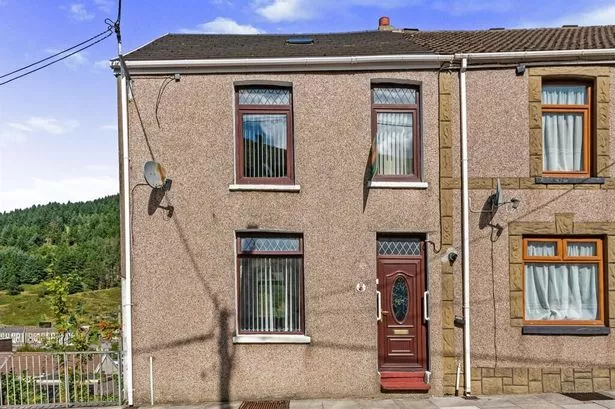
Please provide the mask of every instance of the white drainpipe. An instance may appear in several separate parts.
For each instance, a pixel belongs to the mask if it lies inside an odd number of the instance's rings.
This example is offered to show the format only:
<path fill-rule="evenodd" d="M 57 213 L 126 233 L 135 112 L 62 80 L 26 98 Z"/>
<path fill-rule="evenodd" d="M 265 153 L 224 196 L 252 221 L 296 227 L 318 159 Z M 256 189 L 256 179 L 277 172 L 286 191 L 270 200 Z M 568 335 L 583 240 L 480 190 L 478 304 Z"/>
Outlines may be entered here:
<path fill-rule="evenodd" d="M 470 281 L 469 277 L 470 271 L 469 267 L 470 253 L 469 210 L 468 169 L 467 125 L 466 83 L 467 58 L 463 57 L 461 61 L 460 78 L 460 106 L 461 116 L 460 120 L 461 130 L 461 161 L 462 167 L 461 171 L 462 201 L 462 233 L 463 237 L 462 244 L 463 276 L 463 305 L 464 325 L 463 329 L 464 337 L 464 363 L 465 393 L 466 397 L 471 395 L 471 337 L 470 333 L 471 329 L 470 324 Z"/>
<path fill-rule="evenodd" d="M 122 148 L 122 161 L 123 181 L 122 192 L 124 215 L 123 223 L 124 231 L 124 275 L 121 280 L 122 314 L 122 343 L 124 355 L 123 368 L 124 386 L 128 405 L 133 406 L 133 377 L 132 342 L 132 308 L 131 285 L 131 245 L 130 180 L 129 176 L 130 165 L 129 161 L 128 128 L 128 94 L 126 74 L 122 73 L 120 82 L 121 106 Z"/>

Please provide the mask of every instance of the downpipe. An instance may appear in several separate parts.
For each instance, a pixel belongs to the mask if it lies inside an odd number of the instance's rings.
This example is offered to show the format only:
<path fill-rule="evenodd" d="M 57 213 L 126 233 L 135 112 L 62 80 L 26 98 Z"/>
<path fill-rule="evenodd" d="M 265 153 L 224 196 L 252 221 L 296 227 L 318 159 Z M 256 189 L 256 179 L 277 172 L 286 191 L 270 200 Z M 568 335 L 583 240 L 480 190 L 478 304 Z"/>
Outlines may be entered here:
<path fill-rule="evenodd" d="M 132 342 L 132 309 L 131 286 L 131 240 L 130 187 L 130 170 L 128 138 L 128 86 L 126 73 L 122 72 L 120 83 L 121 103 L 122 151 L 122 189 L 124 216 L 123 224 L 124 232 L 124 259 L 125 273 L 121 281 L 122 311 L 122 344 L 124 356 L 124 371 L 123 375 L 127 404 L 133 406 L 133 365 Z"/>
<path fill-rule="evenodd" d="M 469 197 L 468 174 L 468 150 L 467 117 L 466 80 L 467 58 L 463 57 L 461 61 L 460 76 L 460 104 L 461 146 L 461 158 L 462 214 L 462 249 L 463 271 L 463 311 L 464 321 L 463 332 L 464 340 L 463 344 L 464 352 L 464 365 L 465 397 L 471 396 L 471 336 L 470 331 L 471 327 L 470 312 L 470 243 L 469 220 Z"/>

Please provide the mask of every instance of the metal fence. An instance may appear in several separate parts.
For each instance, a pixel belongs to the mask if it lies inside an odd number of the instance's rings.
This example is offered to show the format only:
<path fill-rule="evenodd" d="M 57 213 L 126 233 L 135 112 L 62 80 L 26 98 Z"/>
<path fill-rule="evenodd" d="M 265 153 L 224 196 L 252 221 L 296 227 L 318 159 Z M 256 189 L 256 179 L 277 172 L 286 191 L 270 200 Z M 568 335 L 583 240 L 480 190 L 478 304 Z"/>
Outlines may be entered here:
<path fill-rule="evenodd" d="M 30 406 L 59 407 L 122 405 L 123 401 L 121 373 L 122 373 L 120 352 L 51 352 L 49 353 L 17 353 L 0 356 L 0 407 Z"/>

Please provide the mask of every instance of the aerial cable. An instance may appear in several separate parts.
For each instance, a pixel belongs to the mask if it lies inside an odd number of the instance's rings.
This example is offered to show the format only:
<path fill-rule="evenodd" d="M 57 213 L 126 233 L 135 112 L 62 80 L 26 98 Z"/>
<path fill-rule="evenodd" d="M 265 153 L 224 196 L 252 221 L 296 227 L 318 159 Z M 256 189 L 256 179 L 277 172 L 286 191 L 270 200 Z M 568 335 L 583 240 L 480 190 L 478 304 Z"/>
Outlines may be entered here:
<path fill-rule="evenodd" d="M 71 47 L 56 53 L 50 56 L 10 72 L 0 76 L 0 78 L 4 78 L 11 75 L 29 68 L 51 59 L 72 50 L 100 37 L 101 36 L 110 32 L 113 27 L 109 27 L 104 31 L 86 40 Z"/>
<path fill-rule="evenodd" d="M 93 42 L 70 53 L 58 59 L 52 61 L 48 63 L 34 69 L 28 71 L 22 74 L 0 83 L 0 87 L 1 86 L 33 73 L 65 59 L 86 49 L 91 47 L 96 44 L 99 43 L 107 38 L 113 34 L 110 29 L 105 36 Z M 15 71 L 17 72 L 22 70 L 22 69 Z M 37 63 L 32 65 L 39 64 Z"/>

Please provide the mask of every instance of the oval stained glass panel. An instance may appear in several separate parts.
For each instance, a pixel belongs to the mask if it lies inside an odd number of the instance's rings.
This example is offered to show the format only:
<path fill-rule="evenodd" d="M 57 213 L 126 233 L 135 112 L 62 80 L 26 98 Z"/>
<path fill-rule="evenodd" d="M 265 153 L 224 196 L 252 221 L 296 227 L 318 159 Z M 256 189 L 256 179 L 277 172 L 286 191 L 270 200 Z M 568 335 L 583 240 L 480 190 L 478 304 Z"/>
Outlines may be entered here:
<path fill-rule="evenodd" d="M 392 287 L 392 294 L 391 298 L 393 315 L 396 321 L 401 324 L 405 319 L 407 315 L 409 303 L 409 293 L 407 283 L 403 276 L 398 276 L 395 280 Z"/>

